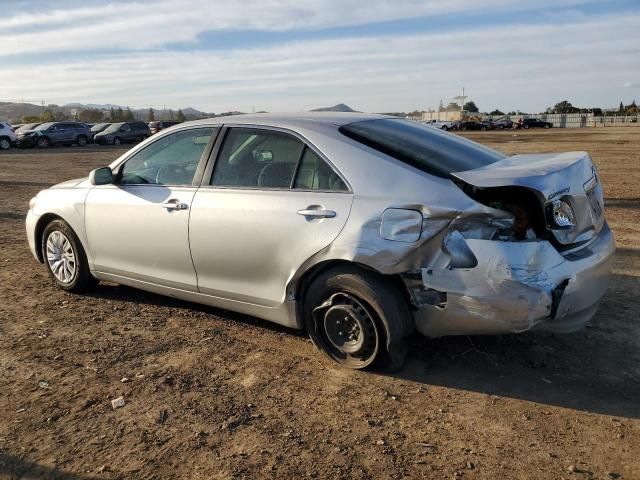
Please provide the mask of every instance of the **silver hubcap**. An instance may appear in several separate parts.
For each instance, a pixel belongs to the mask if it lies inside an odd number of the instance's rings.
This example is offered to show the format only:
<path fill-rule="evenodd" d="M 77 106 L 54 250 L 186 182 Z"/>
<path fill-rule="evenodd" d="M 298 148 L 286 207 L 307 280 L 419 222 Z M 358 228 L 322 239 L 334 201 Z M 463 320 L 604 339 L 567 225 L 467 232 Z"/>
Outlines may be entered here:
<path fill-rule="evenodd" d="M 53 274 L 57 280 L 63 283 L 70 283 L 74 278 L 76 271 L 76 258 L 70 241 L 61 231 L 54 231 L 49 236 L 46 243 L 46 251 L 48 264 Z"/>
<path fill-rule="evenodd" d="M 11 146 L 8 140 L 4 139 L 1 140 L 0 141 L 0 148 L 3 149 L 7 149 Z"/>

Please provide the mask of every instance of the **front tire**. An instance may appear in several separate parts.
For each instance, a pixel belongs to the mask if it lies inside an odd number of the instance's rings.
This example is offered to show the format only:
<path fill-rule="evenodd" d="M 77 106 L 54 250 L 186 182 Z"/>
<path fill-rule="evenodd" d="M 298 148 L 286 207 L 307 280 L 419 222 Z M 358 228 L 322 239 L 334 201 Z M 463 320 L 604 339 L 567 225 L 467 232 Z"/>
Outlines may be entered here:
<path fill-rule="evenodd" d="M 115 137 L 113 141 L 113 144 L 116 145 L 121 145 L 121 143 L 122 143 L 120 138 L 119 137 Z"/>
<path fill-rule="evenodd" d="M 42 235 L 42 257 L 48 272 L 55 285 L 65 291 L 75 293 L 80 293 L 93 290 L 97 284 L 97 280 L 91 275 L 84 249 L 75 233 L 67 223 L 61 220 L 53 220 L 45 228 Z"/>
<path fill-rule="evenodd" d="M 80 136 L 77 138 L 77 142 L 78 146 L 83 147 L 85 147 L 86 146 L 88 142 L 87 137 L 83 136 Z"/>
<path fill-rule="evenodd" d="M 404 338 L 412 329 L 411 315 L 405 300 L 396 286 L 385 278 L 372 272 L 354 267 L 342 267 L 330 269 L 319 274 L 309 286 L 304 299 L 304 315 L 307 331 L 312 341 L 327 357 L 345 367 L 353 369 L 362 369 L 370 367 L 377 369 L 398 370 L 403 366 L 406 358 L 406 349 Z"/>
<path fill-rule="evenodd" d="M 50 143 L 49 139 L 46 137 L 39 137 L 37 141 L 37 147 L 40 148 L 45 148 L 49 147 Z"/>
<path fill-rule="evenodd" d="M 11 147 L 11 143 L 9 139 L 5 138 L 0 138 L 0 150 L 7 150 Z"/>

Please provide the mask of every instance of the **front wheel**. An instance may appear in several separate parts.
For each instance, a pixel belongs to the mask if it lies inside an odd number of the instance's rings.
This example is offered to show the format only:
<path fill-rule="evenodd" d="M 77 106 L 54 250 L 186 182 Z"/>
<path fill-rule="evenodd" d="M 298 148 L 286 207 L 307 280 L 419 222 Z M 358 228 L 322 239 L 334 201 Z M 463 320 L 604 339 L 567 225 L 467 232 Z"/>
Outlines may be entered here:
<path fill-rule="evenodd" d="M 50 143 L 48 138 L 46 137 L 41 137 L 37 140 L 37 144 L 38 148 L 46 148 L 48 147 Z"/>
<path fill-rule="evenodd" d="M 61 220 L 54 220 L 45 227 L 42 237 L 42 256 L 49 274 L 55 285 L 66 291 L 77 293 L 89 291 L 95 288 L 97 281 L 90 272 L 86 255 L 78 238 L 69 225 Z"/>
<path fill-rule="evenodd" d="M 78 146 L 83 147 L 85 147 L 86 146 L 88 142 L 87 137 L 83 136 L 80 136 L 77 138 L 77 142 Z"/>
<path fill-rule="evenodd" d="M 11 147 L 11 143 L 10 142 L 7 138 L 0 138 L 0 150 L 7 150 Z"/>
<path fill-rule="evenodd" d="M 115 137 L 113 141 L 113 144 L 116 145 L 121 145 L 121 139 L 119 137 Z"/>
<path fill-rule="evenodd" d="M 353 267 L 343 267 L 328 270 L 318 275 L 309 286 L 304 301 L 304 314 L 306 327 L 312 341 L 327 357 L 345 367 L 355 369 L 373 368 L 396 370 L 403 366 L 406 356 L 404 338 L 411 330 L 411 316 L 406 302 L 395 285 L 383 277 L 371 272 Z"/>

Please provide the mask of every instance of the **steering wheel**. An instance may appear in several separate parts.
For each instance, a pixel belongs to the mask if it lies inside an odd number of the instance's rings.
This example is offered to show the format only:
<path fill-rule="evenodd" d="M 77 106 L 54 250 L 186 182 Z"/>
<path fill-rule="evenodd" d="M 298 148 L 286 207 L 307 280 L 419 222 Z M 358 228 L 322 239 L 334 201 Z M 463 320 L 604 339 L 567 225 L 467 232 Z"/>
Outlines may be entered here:
<path fill-rule="evenodd" d="M 176 165 L 164 165 L 157 170 L 156 177 L 156 184 L 175 184 L 190 183 L 183 181 L 186 173 L 188 173 L 184 167 Z"/>

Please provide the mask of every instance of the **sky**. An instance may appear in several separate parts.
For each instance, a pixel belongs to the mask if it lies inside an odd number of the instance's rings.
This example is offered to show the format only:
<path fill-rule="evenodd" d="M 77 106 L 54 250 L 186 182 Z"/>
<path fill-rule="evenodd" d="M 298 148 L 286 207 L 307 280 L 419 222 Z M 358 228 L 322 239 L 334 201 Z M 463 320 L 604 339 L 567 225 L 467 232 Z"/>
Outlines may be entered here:
<path fill-rule="evenodd" d="M 134 107 L 193 107 L 207 112 L 238 111 L 298 111 L 344 103 L 359 111 L 381 112 L 435 109 L 460 94 L 461 88 L 483 110 L 539 112 L 565 98 L 578 107 L 615 107 L 621 102 L 640 101 L 640 0 L 244 0 L 240 1 L 202 0 L 91 1 L 0 0 L 0 101 L 21 101 L 63 104 L 72 102 L 127 105 Z"/>

